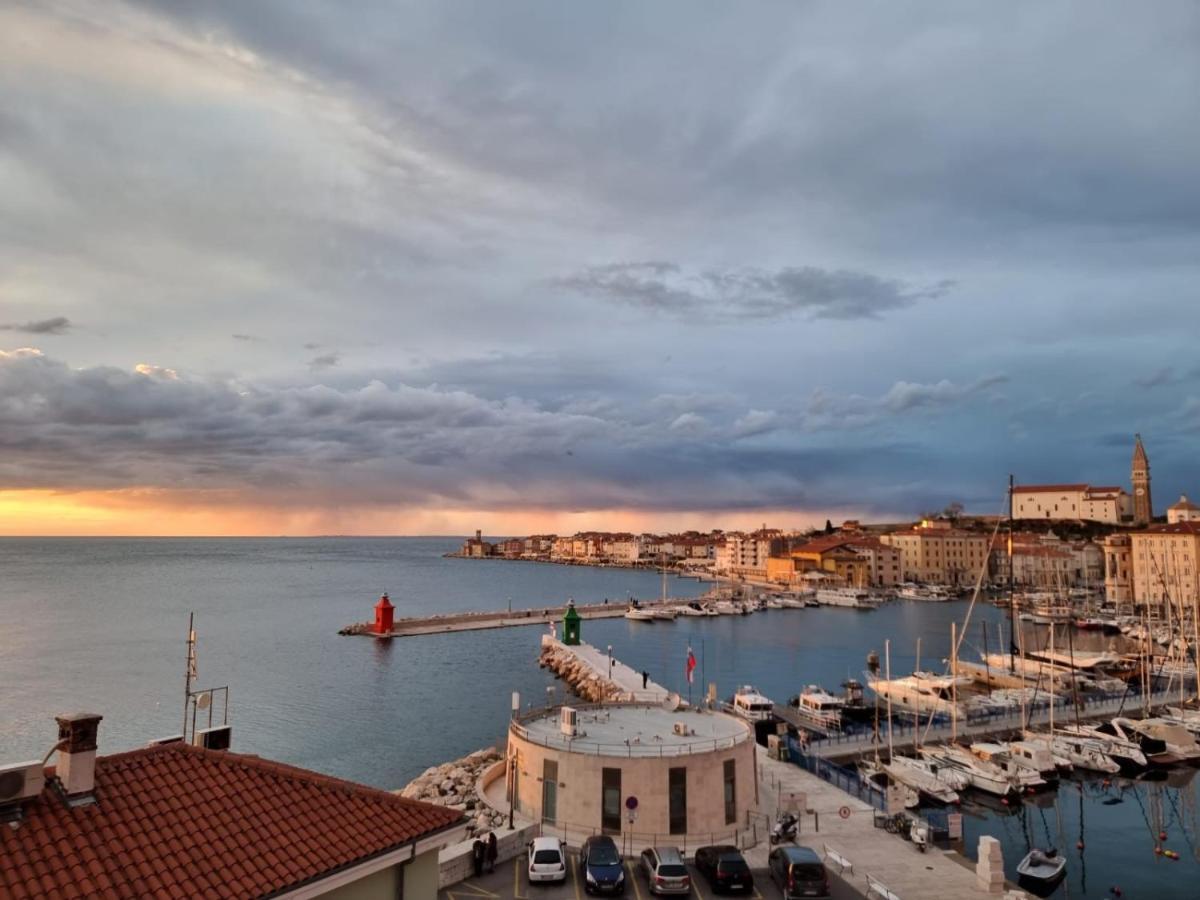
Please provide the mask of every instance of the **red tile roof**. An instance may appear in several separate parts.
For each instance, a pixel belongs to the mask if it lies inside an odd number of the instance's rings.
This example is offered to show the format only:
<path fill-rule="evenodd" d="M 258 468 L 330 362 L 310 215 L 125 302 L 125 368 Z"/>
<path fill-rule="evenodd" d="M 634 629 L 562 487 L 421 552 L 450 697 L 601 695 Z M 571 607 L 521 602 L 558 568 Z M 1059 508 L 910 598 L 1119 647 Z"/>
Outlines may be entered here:
<path fill-rule="evenodd" d="M 26 805 L 19 827 L 0 826 L 0 898 L 258 897 L 293 888 L 465 821 L 460 812 L 405 799 L 383 791 L 251 756 L 174 744 L 136 750 L 96 759 L 95 803 L 69 809 L 49 779 L 41 795 Z"/>
<path fill-rule="evenodd" d="M 1074 484 L 1056 484 L 1034 485 L 1016 485 L 1013 489 L 1014 493 L 1053 492 L 1058 493 L 1082 491 L 1086 490 L 1090 486 L 1085 483 L 1078 483 Z"/>
<path fill-rule="evenodd" d="M 1185 534 L 1200 535 L 1200 522 L 1192 521 L 1185 521 L 1171 524 L 1155 524 L 1148 527 L 1141 533 L 1162 534 Z M 1133 535 L 1137 536 L 1138 532 L 1134 532 Z"/>

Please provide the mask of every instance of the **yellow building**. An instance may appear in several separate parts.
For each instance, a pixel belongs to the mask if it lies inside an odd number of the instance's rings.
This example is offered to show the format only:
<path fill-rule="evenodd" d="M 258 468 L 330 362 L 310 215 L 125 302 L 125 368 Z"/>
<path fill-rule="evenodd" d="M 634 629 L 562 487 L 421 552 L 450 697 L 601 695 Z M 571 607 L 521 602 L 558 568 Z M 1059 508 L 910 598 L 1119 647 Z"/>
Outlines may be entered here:
<path fill-rule="evenodd" d="M 881 536 L 882 542 L 900 551 L 900 562 L 903 580 L 933 584 L 962 585 L 973 584 L 981 570 L 987 566 L 989 554 L 989 539 L 986 535 L 954 528 L 947 522 L 939 520 L 926 520 L 909 530 L 889 533 Z"/>
<path fill-rule="evenodd" d="M 1172 604 L 1181 603 L 1185 611 L 1195 609 L 1200 595 L 1197 566 L 1200 561 L 1200 522 L 1179 522 L 1151 526 L 1145 530 L 1129 534 L 1133 600 L 1136 604 L 1157 607 L 1167 598 Z"/>

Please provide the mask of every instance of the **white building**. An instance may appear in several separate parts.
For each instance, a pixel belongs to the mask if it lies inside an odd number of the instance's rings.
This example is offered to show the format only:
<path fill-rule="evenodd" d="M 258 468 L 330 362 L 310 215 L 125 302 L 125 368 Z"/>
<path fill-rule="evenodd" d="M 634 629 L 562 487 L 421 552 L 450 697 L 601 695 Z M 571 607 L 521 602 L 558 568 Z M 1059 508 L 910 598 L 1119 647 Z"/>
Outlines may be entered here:
<path fill-rule="evenodd" d="M 1184 522 L 1200 521 L 1200 507 L 1188 500 L 1187 495 L 1181 495 L 1180 500 L 1167 509 L 1167 524 L 1176 524 Z"/>
<path fill-rule="evenodd" d="M 1013 490 L 1013 514 L 1016 519 L 1053 521 L 1057 520 L 1098 522 L 1110 524 L 1118 524 L 1131 521 L 1133 516 L 1133 500 L 1123 488 L 1115 486 L 1096 487 L 1083 483 L 1072 484 L 1028 485 L 1015 486 Z"/>

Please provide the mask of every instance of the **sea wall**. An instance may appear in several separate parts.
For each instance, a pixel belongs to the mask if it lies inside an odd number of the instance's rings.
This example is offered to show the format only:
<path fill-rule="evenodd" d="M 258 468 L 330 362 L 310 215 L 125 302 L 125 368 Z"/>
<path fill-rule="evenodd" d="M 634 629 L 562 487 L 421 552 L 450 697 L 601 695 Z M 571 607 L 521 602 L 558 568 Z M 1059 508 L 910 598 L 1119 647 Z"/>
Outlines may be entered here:
<path fill-rule="evenodd" d="M 469 838 L 507 825 L 507 817 L 490 808 L 477 791 L 483 773 L 503 759 L 503 754 L 495 748 L 484 748 L 460 759 L 429 768 L 403 788 L 397 792 L 400 796 L 462 811 L 469 817 L 468 832 Z"/>
<path fill-rule="evenodd" d="M 565 682 L 572 691 L 588 702 L 600 702 L 624 700 L 628 698 L 628 692 L 600 676 L 573 653 L 554 643 L 545 643 L 539 658 L 539 665 L 548 669 Z"/>

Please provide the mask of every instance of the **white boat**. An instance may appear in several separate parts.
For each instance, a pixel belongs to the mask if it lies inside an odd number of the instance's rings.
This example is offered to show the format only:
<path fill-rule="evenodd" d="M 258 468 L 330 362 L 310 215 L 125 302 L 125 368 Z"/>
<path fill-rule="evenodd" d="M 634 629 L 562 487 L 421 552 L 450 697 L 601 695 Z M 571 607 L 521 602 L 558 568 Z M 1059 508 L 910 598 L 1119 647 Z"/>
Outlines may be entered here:
<path fill-rule="evenodd" d="M 997 796 L 1005 797 L 1017 789 L 1014 782 L 1007 773 L 998 767 L 973 755 L 969 750 L 954 744 L 932 747 L 924 747 L 919 751 L 922 758 L 960 772 L 967 778 L 972 788 Z"/>
<path fill-rule="evenodd" d="M 882 599 L 862 589 L 843 587 L 831 587 L 829 588 L 818 588 L 816 592 L 816 599 L 820 605 L 862 609 L 874 609 L 882 603 Z"/>
<path fill-rule="evenodd" d="M 1030 735 L 1027 740 L 1043 740 L 1055 755 L 1067 759 L 1075 768 L 1107 774 L 1117 774 L 1120 770 L 1120 765 L 1106 751 L 1104 743 L 1098 740 L 1079 736 L 1056 733 L 1052 735 Z"/>
<path fill-rule="evenodd" d="M 905 599 L 928 602 L 946 602 L 954 599 L 954 595 L 945 587 L 937 585 L 924 586 L 913 584 L 905 584 L 898 589 L 897 594 L 901 599 Z"/>
<path fill-rule="evenodd" d="M 1053 848 L 1046 852 L 1035 848 L 1028 853 L 1017 866 L 1018 875 L 1022 879 L 1045 885 L 1051 884 L 1063 877 L 1067 860 Z"/>
<path fill-rule="evenodd" d="M 653 608 L 652 612 L 655 619 L 672 621 L 677 617 L 678 613 L 674 607 L 660 607 Z"/>
<path fill-rule="evenodd" d="M 730 615 L 739 614 L 741 611 L 738 605 L 729 600 L 719 600 L 713 605 L 719 615 Z"/>
<path fill-rule="evenodd" d="M 781 596 L 778 600 L 781 607 L 794 609 L 803 608 L 807 605 L 805 599 L 801 597 L 791 596 Z"/>
<path fill-rule="evenodd" d="M 906 712 L 918 713 L 922 715 L 935 714 L 950 716 L 955 713 L 955 693 L 958 699 L 957 714 L 963 716 L 976 705 L 971 691 L 972 679 L 960 676 L 942 675 L 918 671 L 910 675 L 887 680 L 867 673 L 868 687 L 883 699 Z"/>
<path fill-rule="evenodd" d="M 962 772 L 926 760 L 900 756 L 894 756 L 889 763 L 882 765 L 882 769 L 897 781 L 940 803 L 951 804 L 959 802 L 959 791 L 969 786 L 969 780 Z"/>
<path fill-rule="evenodd" d="M 859 768 L 864 777 L 885 788 L 890 780 L 894 780 L 882 767 L 871 761 L 864 760 L 859 763 Z M 916 809 L 920 804 L 920 796 L 917 790 L 904 782 L 896 781 L 904 793 L 904 805 L 906 809 Z"/>
<path fill-rule="evenodd" d="M 1149 761 L 1138 743 L 1130 740 L 1123 736 L 1100 730 L 1094 725 L 1080 724 L 1063 726 L 1058 729 L 1060 737 L 1075 738 L 1085 738 L 1097 741 L 1101 746 L 1105 755 L 1121 765 L 1139 769 L 1148 767 Z"/>
<path fill-rule="evenodd" d="M 817 685 L 808 685 L 792 700 L 799 716 L 824 729 L 831 730 L 840 730 L 842 726 L 842 717 L 846 699 L 832 695 Z"/>
<path fill-rule="evenodd" d="M 753 686 L 745 685 L 737 689 L 734 694 L 730 705 L 734 713 L 750 721 L 757 721 L 770 719 L 774 712 L 774 704 L 769 698 L 759 692 Z"/>
<path fill-rule="evenodd" d="M 687 617 L 702 617 L 707 614 L 700 606 L 681 605 L 673 608 L 677 615 L 681 615 Z"/>
<path fill-rule="evenodd" d="M 623 616 L 629 621 L 655 622 L 657 618 L 651 610 L 634 607 L 630 607 Z"/>
<path fill-rule="evenodd" d="M 1150 761 L 1162 764 L 1171 763 L 1193 763 L 1200 759 L 1200 748 L 1194 735 L 1183 725 L 1167 719 L 1157 717 L 1135 720 L 1122 717 L 1112 719 L 1112 725 L 1120 730 L 1132 740 L 1137 740 Z M 1157 748 L 1162 745 L 1162 752 Z"/>
<path fill-rule="evenodd" d="M 970 752 L 981 760 L 995 766 L 1009 776 L 1010 781 L 1021 791 L 1036 790 L 1046 787 L 1047 783 L 1040 771 L 1027 766 L 1025 761 L 1017 759 L 1010 750 L 1007 744 L 987 741 L 971 743 Z M 1053 762 L 1047 758 L 1049 769 L 1053 769 Z"/>

